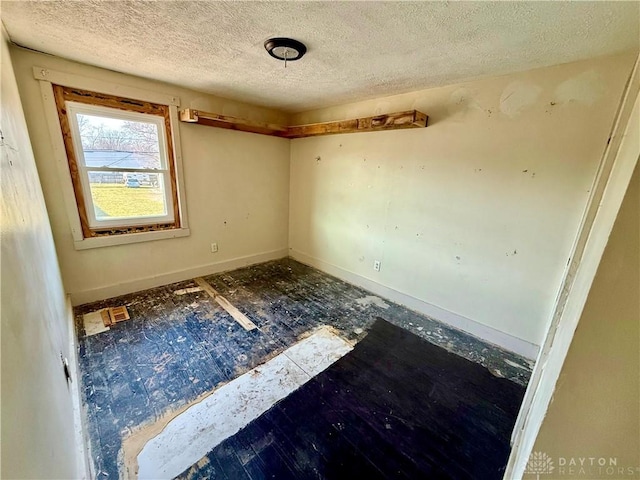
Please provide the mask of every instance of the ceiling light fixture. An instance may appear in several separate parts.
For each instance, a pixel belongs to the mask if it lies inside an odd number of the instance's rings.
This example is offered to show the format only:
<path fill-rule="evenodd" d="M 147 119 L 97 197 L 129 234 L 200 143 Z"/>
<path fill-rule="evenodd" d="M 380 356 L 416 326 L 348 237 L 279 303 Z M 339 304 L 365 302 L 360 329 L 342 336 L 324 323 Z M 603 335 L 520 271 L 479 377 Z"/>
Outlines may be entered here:
<path fill-rule="evenodd" d="M 305 45 L 299 41 L 287 38 L 272 38 L 265 41 L 264 46 L 267 51 L 272 57 L 285 62 L 285 69 L 287 61 L 294 61 L 299 59 L 306 53 L 307 49 Z"/>

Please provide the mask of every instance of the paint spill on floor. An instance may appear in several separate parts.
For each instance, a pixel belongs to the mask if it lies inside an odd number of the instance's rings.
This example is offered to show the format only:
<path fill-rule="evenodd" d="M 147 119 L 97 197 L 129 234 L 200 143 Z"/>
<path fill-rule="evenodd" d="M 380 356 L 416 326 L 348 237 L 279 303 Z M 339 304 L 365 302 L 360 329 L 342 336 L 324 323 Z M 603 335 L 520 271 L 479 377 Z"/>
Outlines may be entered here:
<path fill-rule="evenodd" d="M 366 296 L 362 298 L 356 299 L 356 303 L 362 306 L 374 305 L 381 308 L 385 309 L 389 308 L 389 304 L 380 298 L 376 296 Z"/>

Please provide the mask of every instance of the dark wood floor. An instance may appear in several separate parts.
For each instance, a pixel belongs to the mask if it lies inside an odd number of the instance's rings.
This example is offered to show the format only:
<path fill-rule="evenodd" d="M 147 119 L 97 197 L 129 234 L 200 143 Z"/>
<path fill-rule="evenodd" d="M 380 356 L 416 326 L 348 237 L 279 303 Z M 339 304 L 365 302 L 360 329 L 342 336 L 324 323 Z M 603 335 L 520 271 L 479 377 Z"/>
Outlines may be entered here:
<path fill-rule="evenodd" d="M 176 295 L 175 290 L 196 286 L 191 280 L 76 308 L 83 394 L 96 478 L 118 478 L 121 467 L 121 448 L 123 439 L 141 426 L 154 423 L 158 418 L 191 402 L 198 397 L 235 378 L 294 344 L 302 336 L 321 324 L 334 326 L 341 336 L 353 342 L 368 338 L 367 333 L 376 318 L 380 317 L 425 340 L 455 353 L 452 358 L 466 358 L 490 377 L 519 388 L 529 380 L 530 364 L 525 360 L 393 303 L 372 298 L 370 293 L 289 259 L 285 259 L 207 277 L 207 281 L 256 324 L 259 329 L 246 331 L 204 292 Z M 82 324 L 82 315 L 102 308 L 126 304 L 132 319 L 119 324 L 106 332 L 86 337 Z M 506 377 L 512 381 L 496 379 L 489 371 Z M 262 451 L 258 457 L 261 461 L 268 454 Z"/>
<path fill-rule="evenodd" d="M 524 387 L 492 375 L 483 367 L 457 356 L 383 320 L 378 320 L 355 349 L 239 432 L 212 450 L 205 459 L 183 473 L 180 479 L 213 478 L 234 480 L 287 479 L 420 479 L 502 479 L 509 452 L 509 439 L 524 392 Z"/>

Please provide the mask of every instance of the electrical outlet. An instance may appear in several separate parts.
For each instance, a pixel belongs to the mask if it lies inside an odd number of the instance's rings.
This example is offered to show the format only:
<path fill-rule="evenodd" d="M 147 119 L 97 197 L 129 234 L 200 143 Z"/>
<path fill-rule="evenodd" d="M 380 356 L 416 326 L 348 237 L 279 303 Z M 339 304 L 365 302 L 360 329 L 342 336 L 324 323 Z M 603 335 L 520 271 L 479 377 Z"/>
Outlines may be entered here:
<path fill-rule="evenodd" d="M 211 251 L 212 253 L 216 253 L 218 251 L 218 247 L 217 243 L 213 242 L 215 243 L 211 243 Z"/>
<path fill-rule="evenodd" d="M 381 267 L 381 262 L 379 260 L 375 260 L 373 266 L 374 270 L 379 272 Z"/>

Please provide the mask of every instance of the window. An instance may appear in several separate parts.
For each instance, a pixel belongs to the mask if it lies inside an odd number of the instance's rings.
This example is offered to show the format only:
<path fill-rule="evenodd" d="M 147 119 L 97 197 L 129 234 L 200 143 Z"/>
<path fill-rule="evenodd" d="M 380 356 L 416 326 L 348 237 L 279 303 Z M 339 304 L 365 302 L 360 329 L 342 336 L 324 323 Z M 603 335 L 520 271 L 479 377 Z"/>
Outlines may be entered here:
<path fill-rule="evenodd" d="M 180 228 L 180 212 L 176 182 L 176 169 L 172 141 L 169 106 L 66 87 L 53 84 L 53 90 L 83 235 L 86 238 L 173 229 Z"/>

